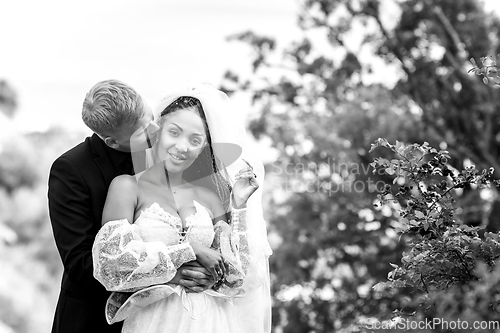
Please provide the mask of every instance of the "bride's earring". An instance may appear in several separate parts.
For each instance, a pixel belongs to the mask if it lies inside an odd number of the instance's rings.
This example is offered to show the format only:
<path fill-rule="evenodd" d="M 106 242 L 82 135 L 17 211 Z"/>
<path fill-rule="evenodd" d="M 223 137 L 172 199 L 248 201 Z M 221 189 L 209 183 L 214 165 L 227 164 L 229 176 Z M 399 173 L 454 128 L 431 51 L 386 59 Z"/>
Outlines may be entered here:
<path fill-rule="evenodd" d="M 158 146 L 160 138 L 159 134 L 158 136 L 157 134 L 153 142 L 153 144 L 150 149 L 152 157 L 154 162 L 152 163 L 158 163 Z"/>

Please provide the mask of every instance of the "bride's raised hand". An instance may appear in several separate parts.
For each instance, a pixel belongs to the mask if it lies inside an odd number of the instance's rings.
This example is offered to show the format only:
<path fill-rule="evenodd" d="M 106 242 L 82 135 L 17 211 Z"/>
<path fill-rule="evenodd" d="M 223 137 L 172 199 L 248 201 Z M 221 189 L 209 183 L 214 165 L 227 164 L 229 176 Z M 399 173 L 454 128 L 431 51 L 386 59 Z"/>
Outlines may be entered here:
<path fill-rule="evenodd" d="M 253 170 L 253 168 L 246 160 L 242 160 L 249 166 L 241 169 L 235 177 L 236 181 L 232 189 L 233 203 L 234 208 L 245 208 L 248 198 L 259 188 L 259 184 L 256 178 L 257 178 Z"/>
<path fill-rule="evenodd" d="M 206 268 L 212 275 L 217 282 L 226 272 L 226 267 L 225 267 L 222 255 L 217 251 L 198 243 L 190 243 L 196 256 L 196 260 Z"/>

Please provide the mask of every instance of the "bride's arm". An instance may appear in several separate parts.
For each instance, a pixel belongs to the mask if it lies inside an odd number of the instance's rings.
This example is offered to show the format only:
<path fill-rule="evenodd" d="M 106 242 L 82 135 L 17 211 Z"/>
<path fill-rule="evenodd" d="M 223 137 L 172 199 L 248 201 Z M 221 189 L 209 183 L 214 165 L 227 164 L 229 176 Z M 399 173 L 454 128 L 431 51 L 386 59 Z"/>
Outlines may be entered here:
<path fill-rule="evenodd" d="M 243 285 L 244 280 L 248 272 L 250 258 L 246 220 L 246 208 L 242 209 L 233 209 L 231 213 L 231 220 L 230 224 L 222 220 L 215 225 L 215 236 L 213 246 L 218 249 L 223 256 L 226 266 L 226 272 L 222 278 L 215 284 L 214 289 L 222 293 L 233 296 L 238 294 L 240 289 Z"/>
<path fill-rule="evenodd" d="M 189 243 L 184 243 L 172 246 L 168 246 L 159 241 L 147 242 L 142 239 L 137 225 L 132 224 L 135 208 L 137 204 L 137 184 L 134 177 L 126 176 L 121 176 L 114 179 L 110 186 L 103 214 L 103 226 L 97 235 L 92 250 L 93 255 L 94 277 L 98 280 L 110 291 L 121 291 L 138 289 L 150 285 L 168 283 L 176 274 L 178 269 L 182 264 L 196 259 L 195 253 Z"/>
<path fill-rule="evenodd" d="M 107 222 L 124 219 L 132 223 L 134 220 L 134 212 L 137 205 L 139 186 L 138 186 L 134 176 L 123 175 L 115 178 L 109 186 L 108 193 L 102 214 L 102 222 L 103 226 Z"/>
<path fill-rule="evenodd" d="M 228 223 L 223 220 L 216 222 L 215 227 L 215 236 L 213 245 L 223 254 L 227 268 L 225 276 L 217 282 L 214 288 L 220 292 L 231 296 L 235 296 L 243 292 L 243 285 L 248 274 L 251 258 L 249 247 L 247 228 L 246 209 L 247 202 L 251 195 L 259 188 L 259 184 L 251 166 L 245 161 L 249 167 L 241 169 L 236 176 L 236 181 L 232 189 L 231 202 L 230 222 Z M 220 213 L 222 208 L 219 200 L 215 210 Z"/>
<path fill-rule="evenodd" d="M 103 225 L 108 222 L 116 220 L 126 219 L 129 223 L 133 223 L 134 219 L 134 213 L 138 200 L 138 186 L 135 176 L 123 175 L 114 178 L 109 187 L 102 215 L 102 223 Z"/>
<path fill-rule="evenodd" d="M 221 253 L 224 259 L 225 267 L 225 273 L 214 286 L 213 289 L 228 296 L 235 296 L 239 294 L 248 270 L 249 262 L 249 257 L 246 222 L 246 209 L 232 209 L 229 215 L 231 216 L 230 221 L 226 218 L 226 214 L 219 198 L 214 192 L 205 193 L 205 198 L 209 199 L 211 211 L 215 217 L 213 221 L 215 234 L 212 248 Z"/>

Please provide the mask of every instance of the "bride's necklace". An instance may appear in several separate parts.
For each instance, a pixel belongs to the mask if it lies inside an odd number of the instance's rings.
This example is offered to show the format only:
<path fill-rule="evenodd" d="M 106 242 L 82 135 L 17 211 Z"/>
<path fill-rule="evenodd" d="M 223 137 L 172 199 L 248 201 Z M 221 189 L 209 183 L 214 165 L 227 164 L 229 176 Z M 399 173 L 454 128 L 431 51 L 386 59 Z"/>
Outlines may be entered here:
<path fill-rule="evenodd" d="M 168 172 L 166 168 L 164 168 L 164 172 L 166 177 L 167 185 L 170 189 L 170 190 L 173 195 L 177 195 L 177 192 L 178 190 L 171 186 L 169 179 Z"/>
<path fill-rule="evenodd" d="M 169 187 L 171 192 L 174 196 L 174 203 L 175 201 L 175 195 L 177 195 L 177 190 L 173 190 L 175 189 L 171 186 L 166 168 L 164 168 L 164 170 L 168 187 Z M 189 227 L 185 226 L 182 223 L 179 232 L 183 238 L 186 236 L 187 232 L 189 229 Z M 176 211 L 176 212 L 179 217 L 180 217 L 180 214 L 177 208 Z"/>

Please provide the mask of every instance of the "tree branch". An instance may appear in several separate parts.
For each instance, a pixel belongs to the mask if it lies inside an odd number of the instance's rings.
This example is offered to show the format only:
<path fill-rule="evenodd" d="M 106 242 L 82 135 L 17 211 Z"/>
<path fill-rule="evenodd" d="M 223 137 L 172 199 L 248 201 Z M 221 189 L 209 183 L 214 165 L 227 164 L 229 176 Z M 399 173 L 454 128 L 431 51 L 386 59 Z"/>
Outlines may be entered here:
<path fill-rule="evenodd" d="M 432 6 L 434 14 L 436 14 L 437 18 L 444 28 L 448 34 L 457 50 L 457 55 L 459 59 L 462 63 L 466 61 L 467 52 L 466 51 L 463 43 L 462 43 L 459 35 L 443 12 L 442 8 L 434 3 L 428 3 L 428 4 Z M 456 62 L 454 58 L 452 64 Z M 456 67 L 457 71 L 460 67 Z"/>

